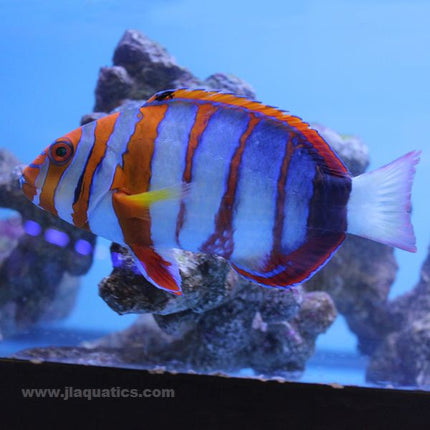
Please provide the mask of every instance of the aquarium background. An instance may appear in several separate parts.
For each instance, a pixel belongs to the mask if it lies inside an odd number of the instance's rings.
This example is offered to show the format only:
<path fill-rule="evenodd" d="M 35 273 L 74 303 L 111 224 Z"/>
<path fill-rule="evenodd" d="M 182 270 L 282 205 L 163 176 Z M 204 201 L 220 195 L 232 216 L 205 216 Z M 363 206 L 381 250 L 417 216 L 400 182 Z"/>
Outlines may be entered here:
<path fill-rule="evenodd" d="M 161 44 L 185 67 L 203 79 L 216 71 L 237 75 L 253 86 L 259 101 L 286 109 L 308 121 L 323 124 L 341 133 L 358 135 L 369 148 L 372 170 L 414 149 L 423 150 L 413 189 L 413 222 L 417 239 L 418 252 L 414 255 L 396 249 L 399 271 L 390 296 L 396 296 L 412 288 L 419 279 L 420 266 L 427 254 L 430 236 L 428 185 L 430 181 L 430 155 L 427 129 L 430 122 L 430 57 L 427 53 L 430 45 L 430 3 L 423 0 L 401 1 L 280 1 L 262 2 L 221 0 L 203 4 L 197 0 L 142 2 L 128 0 L 12 1 L 0 0 L 0 53 L 2 60 L 0 75 L 2 146 L 8 148 L 24 162 L 29 162 L 53 139 L 78 126 L 81 116 L 93 110 L 95 85 L 100 67 L 111 64 L 113 50 L 126 29 L 135 28 Z M 111 271 L 108 241 L 98 240 L 95 263 L 83 280 L 75 310 L 61 325 L 65 329 L 90 330 L 104 332 L 126 328 L 136 317 L 132 315 L 118 316 L 98 297 L 97 283 Z M 340 317 L 327 332 L 318 338 L 318 351 L 354 352 L 356 342 Z"/>

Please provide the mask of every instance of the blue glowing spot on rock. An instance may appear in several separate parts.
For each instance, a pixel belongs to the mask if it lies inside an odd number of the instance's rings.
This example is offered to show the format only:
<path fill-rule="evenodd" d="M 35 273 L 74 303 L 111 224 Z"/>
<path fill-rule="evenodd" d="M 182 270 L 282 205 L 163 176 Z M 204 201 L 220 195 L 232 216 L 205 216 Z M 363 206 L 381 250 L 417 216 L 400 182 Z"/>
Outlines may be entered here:
<path fill-rule="evenodd" d="M 64 232 L 54 229 L 50 228 L 45 231 L 45 240 L 50 243 L 61 247 L 64 247 L 69 243 L 70 239 L 68 235 Z"/>
<path fill-rule="evenodd" d="M 87 240 L 79 239 L 75 244 L 74 248 L 76 252 L 80 254 L 85 256 L 90 254 L 91 253 L 93 248 L 92 246 Z"/>
<path fill-rule="evenodd" d="M 124 256 L 120 253 L 115 252 L 111 252 L 111 258 L 112 264 L 114 268 L 121 268 L 127 265 L 125 260 L 126 260 Z M 141 276 L 141 273 L 139 269 L 134 265 L 132 267 L 128 267 L 136 274 Z"/>
<path fill-rule="evenodd" d="M 112 264 L 114 268 L 122 267 L 123 265 L 123 259 L 121 254 L 116 252 L 112 252 L 111 254 L 111 258 Z"/>
<path fill-rule="evenodd" d="M 24 222 L 24 231 L 29 235 L 33 236 L 37 236 L 41 234 L 42 228 L 39 223 L 36 222 L 31 220 L 28 220 Z"/>

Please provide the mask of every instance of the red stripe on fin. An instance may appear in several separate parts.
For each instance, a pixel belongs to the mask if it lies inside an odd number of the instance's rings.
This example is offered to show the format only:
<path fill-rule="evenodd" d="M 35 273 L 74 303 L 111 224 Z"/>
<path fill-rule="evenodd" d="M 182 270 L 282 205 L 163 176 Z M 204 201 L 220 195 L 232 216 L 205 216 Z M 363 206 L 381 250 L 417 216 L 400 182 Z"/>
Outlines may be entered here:
<path fill-rule="evenodd" d="M 151 247 L 148 247 L 135 244 L 128 244 L 135 258 L 135 262 L 144 277 L 151 283 L 158 288 L 165 290 L 176 295 L 182 295 L 181 284 L 181 279 L 177 263 L 175 258 L 172 252 L 156 250 Z"/>
<path fill-rule="evenodd" d="M 312 129 L 309 125 L 300 118 L 292 115 L 287 112 L 274 107 L 265 105 L 257 101 L 252 100 L 242 96 L 238 96 L 230 93 L 225 93 L 214 91 L 208 91 L 200 89 L 193 90 L 183 89 L 168 90 L 157 93 L 150 98 L 145 105 L 168 103 L 175 99 L 188 100 L 196 102 L 207 102 L 218 103 L 233 107 L 239 107 L 256 114 L 262 114 L 271 119 L 280 121 L 297 130 L 314 147 L 317 152 L 323 159 L 330 173 L 339 176 L 344 176 L 349 175 L 348 170 L 333 150 L 319 134 L 316 130 Z"/>
<path fill-rule="evenodd" d="M 307 280 L 323 267 L 331 258 L 342 243 L 345 238 L 345 233 L 341 233 L 327 232 L 308 239 L 308 241 L 297 250 L 287 255 L 280 255 L 271 257 L 270 271 L 260 270 L 254 270 L 251 263 L 248 268 L 241 260 L 240 264 L 231 261 L 232 268 L 249 280 L 267 287 L 290 287 Z M 263 262 L 262 267 L 266 266 Z"/>

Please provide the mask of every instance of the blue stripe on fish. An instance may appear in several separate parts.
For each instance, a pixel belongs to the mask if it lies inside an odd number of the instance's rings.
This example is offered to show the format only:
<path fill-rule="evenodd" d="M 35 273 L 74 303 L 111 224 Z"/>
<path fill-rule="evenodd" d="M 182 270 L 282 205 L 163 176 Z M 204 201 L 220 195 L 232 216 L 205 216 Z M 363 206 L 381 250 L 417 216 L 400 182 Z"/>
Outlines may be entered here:
<path fill-rule="evenodd" d="M 182 178 L 185 167 L 185 156 L 191 130 L 194 124 L 198 108 L 195 104 L 186 103 L 172 103 L 168 107 L 164 118 L 159 125 L 157 138 L 155 142 L 153 157 L 152 157 L 150 190 L 157 190 L 176 186 L 182 183 Z M 175 235 L 177 215 L 180 209 L 180 200 L 172 199 L 153 204 L 150 208 L 150 213 L 152 222 L 151 235 L 155 248 L 159 243 L 165 247 L 176 247 Z"/>
<path fill-rule="evenodd" d="M 238 181 L 240 174 L 240 170 L 242 158 L 247 141 L 249 137 L 260 120 L 255 115 L 251 115 L 245 129 L 241 135 L 233 155 L 228 164 L 228 172 L 225 179 L 225 189 L 216 214 L 214 222 L 214 232 L 208 238 L 201 248 L 202 252 L 220 255 L 229 260 L 234 248 L 233 235 L 233 220 L 237 190 Z"/>
<path fill-rule="evenodd" d="M 236 149 L 241 136 L 245 131 L 249 121 L 249 116 L 242 111 L 230 109 L 216 111 L 212 116 L 206 128 L 201 137 L 200 143 L 195 152 L 192 174 L 192 184 L 189 195 L 185 199 L 187 215 L 180 236 L 180 243 L 184 248 L 197 251 L 215 230 L 215 218 L 227 185 L 227 178 L 229 170 L 229 165 L 225 160 L 231 160 Z"/>
<path fill-rule="evenodd" d="M 195 153 L 200 144 L 202 136 L 206 129 L 209 122 L 218 109 L 210 104 L 202 105 L 198 106 L 198 108 L 195 120 L 192 129 L 191 129 L 188 142 L 186 146 L 185 159 L 185 166 L 183 174 L 183 182 L 190 184 L 193 179 L 193 169 Z M 183 227 L 187 213 L 186 203 L 184 198 L 181 199 L 180 208 L 177 216 L 176 223 L 175 236 L 176 244 L 181 247 L 180 239 L 181 231 Z"/>
<path fill-rule="evenodd" d="M 123 233 L 118 223 L 113 207 L 110 188 L 113 182 L 115 173 L 115 168 L 118 164 L 123 165 L 123 155 L 127 150 L 128 143 L 130 138 L 133 134 L 137 123 L 141 118 L 141 114 L 139 109 L 128 109 L 121 112 L 115 124 L 114 129 L 107 143 L 107 148 L 106 153 L 94 177 L 92 185 L 91 194 L 88 210 L 89 216 L 89 224 L 90 228 L 94 233 L 110 239 L 119 243 L 124 243 Z"/>
<path fill-rule="evenodd" d="M 96 121 L 83 125 L 81 137 L 76 147 L 74 156 L 70 164 L 64 172 L 60 179 L 55 195 L 55 206 L 60 217 L 68 222 L 73 224 L 72 214 L 73 212 L 72 204 L 76 193 L 76 186 L 82 174 L 85 161 L 94 144 L 94 134 L 96 125 Z"/>
<path fill-rule="evenodd" d="M 277 184 L 284 154 L 288 133 L 282 128 L 275 126 L 273 122 L 261 121 L 249 137 L 243 154 L 236 203 L 236 211 L 233 222 L 234 230 L 234 249 L 231 259 L 240 263 L 246 260 L 255 260 L 255 264 L 262 264 L 261 257 L 270 255 L 273 243 L 272 236 L 276 208 L 277 190 Z M 260 156 L 264 153 L 265 157 Z"/>

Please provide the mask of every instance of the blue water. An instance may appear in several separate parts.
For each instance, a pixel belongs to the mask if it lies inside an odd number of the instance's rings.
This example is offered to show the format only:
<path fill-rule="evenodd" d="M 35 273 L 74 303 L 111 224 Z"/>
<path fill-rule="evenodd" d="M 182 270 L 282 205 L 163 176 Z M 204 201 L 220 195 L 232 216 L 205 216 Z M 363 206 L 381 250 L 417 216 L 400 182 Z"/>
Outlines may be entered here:
<path fill-rule="evenodd" d="M 64 0 L 57 2 L 42 0 L 23 0 L 14 3 L 1 0 L 0 5 L 0 56 L 4 60 L 0 69 L 1 119 L 2 144 L 27 162 L 54 138 L 76 127 L 82 114 L 91 112 L 94 102 L 94 90 L 99 67 L 111 64 L 113 50 L 126 28 L 136 28 L 163 45 L 178 61 L 202 79 L 217 71 L 235 74 L 251 84 L 262 101 L 291 111 L 309 121 L 319 122 L 341 133 L 359 135 L 369 147 L 373 169 L 413 149 L 424 150 L 413 188 L 413 221 L 417 237 L 417 255 L 395 250 L 400 269 L 390 296 L 396 296 L 410 289 L 418 279 L 420 266 L 426 255 L 430 237 L 428 186 L 430 182 L 430 145 L 426 130 L 430 120 L 430 56 L 426 54 L 430 45 L 430 2 L 419 0 L 338 0 L 293 2 L 277 0 L 265 3 L 242 0 L 234 2 L 223 0 L 203 4 L 197 0 L 161 0 L 154 2 L 123 0 Z M 65 334 L 71 332 L 100 334 L 128 327 L 136 317 L 131 315 L 117 316 L 97 295 L 97 282 L 111 270 L 107 251 L 109 244 L 101 239 L 98 244 L 95 264 L 83 280 L 75 310 L 60 326 Z M 317 350 L 355 354 L 355 340 L 340 317 L 327 334 L 319 337 Z M 0 345 L 0 355 L 15 351 L 23 346 L 42 345 L 49 338 L 19 338 Z M 325 380 L 316 367 L 309 366 L 305 379 Z M 329 379 L 342 383 L 342 369 L 335 367 Z M 363 384 L 363 373 L 357 372 L 350 382 Z M 79 335 L 65 337 L 68 342 L 78 342 Z"/>

